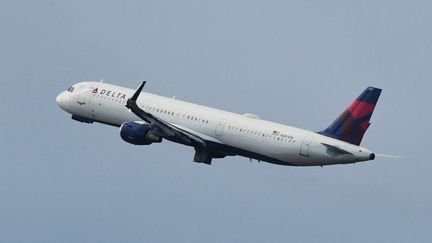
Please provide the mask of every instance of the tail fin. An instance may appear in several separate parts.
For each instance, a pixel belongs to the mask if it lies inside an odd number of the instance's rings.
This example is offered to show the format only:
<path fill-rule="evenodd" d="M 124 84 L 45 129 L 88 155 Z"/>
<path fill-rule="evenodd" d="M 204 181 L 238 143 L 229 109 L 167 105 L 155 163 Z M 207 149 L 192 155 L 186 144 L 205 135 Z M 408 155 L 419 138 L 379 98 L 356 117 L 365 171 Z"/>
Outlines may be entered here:
<path fill-rule="evenodd" d="M 325 130 L 318 132 L 321 134 L 357 145 L 360 145 L 363 136 L 370 124 L 369 122 L 377 102 L 382 90 L 378 88 L 368 87 L 353 103 Z"/>

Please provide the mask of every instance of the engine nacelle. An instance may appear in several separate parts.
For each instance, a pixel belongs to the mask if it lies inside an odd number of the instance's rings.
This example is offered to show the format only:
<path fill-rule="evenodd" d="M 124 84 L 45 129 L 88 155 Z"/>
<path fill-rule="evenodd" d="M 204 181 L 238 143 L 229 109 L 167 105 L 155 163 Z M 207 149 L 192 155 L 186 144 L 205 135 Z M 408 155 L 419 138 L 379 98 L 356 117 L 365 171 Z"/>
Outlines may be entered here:
<path fill-rule="evenodd" d="M 153 130 L 149 124 L 141 124 L 137 122 L 129 121 L 130 122 L 125 122 L 121 125 L 120 130 L 120 135 L 123 140 L 129 143 L 136 145 L 149 145 L 152 143 L 159 143 L 163 140 L 162 139 L 161 137 L 157 136 L 153 133 Z"/>

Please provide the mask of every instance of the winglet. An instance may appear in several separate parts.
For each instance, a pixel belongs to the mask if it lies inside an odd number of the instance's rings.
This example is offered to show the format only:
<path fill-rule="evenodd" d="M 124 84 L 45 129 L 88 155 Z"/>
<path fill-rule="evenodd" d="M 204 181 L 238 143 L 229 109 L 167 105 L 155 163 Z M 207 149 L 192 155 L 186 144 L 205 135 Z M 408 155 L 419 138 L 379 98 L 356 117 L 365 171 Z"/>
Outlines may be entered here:
<path fill-rule="evenodd" d="M 146 83 L 146 81 L 143 81 L 142 83 L 131 98 L 130 99 L 130 100 L 135 101 L 137 100 L 139 96 L 142 91 L 142 90 Z"/>

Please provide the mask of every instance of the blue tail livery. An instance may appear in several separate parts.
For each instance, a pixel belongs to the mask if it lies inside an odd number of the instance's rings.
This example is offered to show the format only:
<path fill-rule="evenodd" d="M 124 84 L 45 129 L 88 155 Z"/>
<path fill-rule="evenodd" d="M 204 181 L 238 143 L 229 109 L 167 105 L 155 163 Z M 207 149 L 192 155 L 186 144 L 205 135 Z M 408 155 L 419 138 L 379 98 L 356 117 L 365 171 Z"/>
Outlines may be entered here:
<path fill-rule="evenodd" d="M 320 134 L 340 140 L 345 141 L 352 144 L 360 145 L 362 139 L 364 134 L 370 125 L 370 120 L 373 112 L 378 100 L 381 93 L 382 89 L 377 88 L 373 87 L 367 87 L 356 100 L 354 100 L 348 108 L 327 128 L 324 130 L 319 132 Z"/>

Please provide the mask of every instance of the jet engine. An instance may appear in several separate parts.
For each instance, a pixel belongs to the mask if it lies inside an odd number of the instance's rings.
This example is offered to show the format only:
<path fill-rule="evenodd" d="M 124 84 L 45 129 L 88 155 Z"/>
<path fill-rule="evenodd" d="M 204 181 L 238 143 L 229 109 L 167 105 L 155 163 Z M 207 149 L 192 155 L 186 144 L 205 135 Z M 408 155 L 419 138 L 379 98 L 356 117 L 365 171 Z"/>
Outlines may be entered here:
<path fill-rule="evenodd" d="M 154 129 L 148 124 L 142 124 L 137 122 L 129 121 L 130 122 L 125 122 L 121 125 L 120 130 L 120 135 L 123 140 L 129 143 L 136 145 L 149 145 L 152 143 L 159 143 L 163 140 L 162 139 L 161 137 L 154 134 Z"/>

